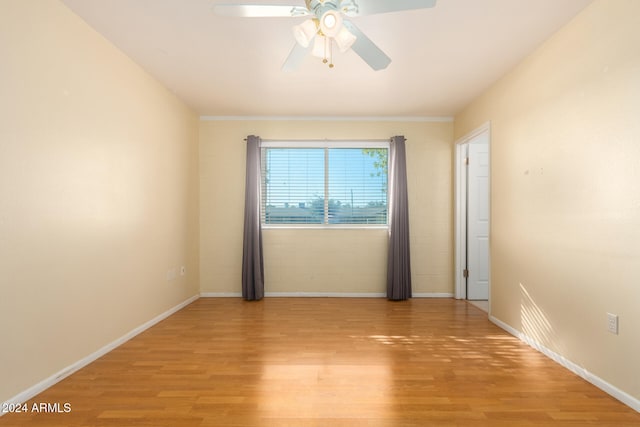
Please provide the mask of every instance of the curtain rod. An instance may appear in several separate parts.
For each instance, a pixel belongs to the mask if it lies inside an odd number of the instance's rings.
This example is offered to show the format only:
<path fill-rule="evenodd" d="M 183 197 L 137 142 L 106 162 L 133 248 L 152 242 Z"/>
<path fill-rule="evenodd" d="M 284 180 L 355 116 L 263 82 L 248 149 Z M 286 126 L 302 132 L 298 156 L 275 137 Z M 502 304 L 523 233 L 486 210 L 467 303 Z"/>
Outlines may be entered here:
<path fill-rule="evenodd" d="M 394 138 L 388 138 L 384 139 L 261 139 L 262 142 L 334 142 L 338 141 L 353 142 L 389 142 Z M 247 138 L 242 139 L 246 142 Z"/>

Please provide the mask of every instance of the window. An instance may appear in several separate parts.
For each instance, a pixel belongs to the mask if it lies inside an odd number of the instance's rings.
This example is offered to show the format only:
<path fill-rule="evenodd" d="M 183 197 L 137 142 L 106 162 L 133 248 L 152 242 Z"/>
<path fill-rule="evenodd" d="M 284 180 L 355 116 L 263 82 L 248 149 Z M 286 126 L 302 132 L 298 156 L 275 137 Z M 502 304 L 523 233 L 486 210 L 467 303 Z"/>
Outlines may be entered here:
<path fill-rule="evenodd" d="M 387 225 L 387 172 L 388 144 L 371 142 L 367 143 L 309 142 L 296 145 L 290 143 L 263 142 L 262 155 L 262 222 L 266 225 L 288 224 L 313 225 Z"/>

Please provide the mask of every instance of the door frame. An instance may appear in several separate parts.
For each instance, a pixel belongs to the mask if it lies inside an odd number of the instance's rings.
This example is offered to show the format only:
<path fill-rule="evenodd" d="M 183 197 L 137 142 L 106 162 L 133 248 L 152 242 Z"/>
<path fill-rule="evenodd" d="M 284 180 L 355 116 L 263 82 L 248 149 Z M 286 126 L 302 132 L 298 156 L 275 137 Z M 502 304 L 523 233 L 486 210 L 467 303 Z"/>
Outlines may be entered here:
<path fill-rule="evenodd" d="M 467 145 L 475 138 L 483 134 L 487 134 L 489 153 L 489 188 L 491 188 L 491 123 L 487 122 L 459 139 L 455 143 L 454 188 L 455 215 L 454 226 L 455 262 L 454 264 L 455 292 L 455 299 L 467 299 L 467 293 L 466 282 L 463 271 L 467 263 L 467 191 L 467 179 L 465 161 Z M 491 298 L 491 270 L 490 266 L 491 254 L 491 238 L 489 237 L 489 306 Z M 491 212 L 489 215 L 489 236 L 491 232 Z M 492 197 L 489 193 L 489 201 Z"/>

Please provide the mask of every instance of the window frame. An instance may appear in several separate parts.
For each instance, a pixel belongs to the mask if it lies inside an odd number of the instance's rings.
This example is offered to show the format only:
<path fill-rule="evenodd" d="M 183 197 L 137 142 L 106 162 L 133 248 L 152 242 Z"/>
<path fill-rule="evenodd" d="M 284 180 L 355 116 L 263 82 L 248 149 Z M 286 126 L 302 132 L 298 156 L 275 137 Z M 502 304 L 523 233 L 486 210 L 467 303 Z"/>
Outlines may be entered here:
<path fill-rule="evenodd" d="M 330 149 L 334 148 L 355 149 L 371 149 L 382 148 L 387 149 L 387 156 L 389 156 L 390 140 L 288 140 L 263 140 L 259 148 L 317 148 Z M 260 224 L 262 229 L 365 229 L 382 229 L 387 230 L 389 225 L 388 219 L 389 217 L 388 189 L 387 192 L 387 224 L 334 224 L 330 223 L 312 224 L 297 224 L 293 223 L 287 224 L 267 224 L 263 222 L 263 215 L 262 188 L 260 194 L 261 199 L 260 204 Z M 264 179 L 261 167 L 261 180 Z M 387 178 L 387 187 L 388 185 L 388 176 Z"/>

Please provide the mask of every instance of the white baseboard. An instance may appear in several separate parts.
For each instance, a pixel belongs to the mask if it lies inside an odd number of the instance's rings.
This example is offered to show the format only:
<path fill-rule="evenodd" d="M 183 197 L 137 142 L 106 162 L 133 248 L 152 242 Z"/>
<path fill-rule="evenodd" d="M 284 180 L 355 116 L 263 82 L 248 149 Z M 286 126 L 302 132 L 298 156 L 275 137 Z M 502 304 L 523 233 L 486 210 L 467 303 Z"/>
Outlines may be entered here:
<path fill-rule="evenodd" d="M 413 293 L 412 297 L 415 298 L 453 298 L 455 294 L 451 293 Z"/>
<path fill-rule="evenodd" d="M 386 293 L 357 293 L 349 292 L 347 293 L 333 292 L 266 292 L 264 297 L 303 297 L 350 298 L 386 298 Z M 242 294 L 240 293 L 226 292 L 204 292 L 199 295 L 204 298 L 219 298 L 232 297 L 241 298 Z M 412 298 L 453 298 L 455 294 L 449 293 L 414 293 Z"/>
<path fill-rule="evenodd" d="M 318 298 L 326 297 L 337 298 L 335 297 L 354 298 L 382 298 L 387 295 L 383 293 L 338 293 L 330 292 L 326 293 L 320 292 L 265 292 L 265 297 L 320 297 Z M 210 292 L 205 292 L 200 294 L 201 297 L 208 298 L 242 297 L 242 293 L 220 292 L 222 293 Z"/>
<path fill-rule="evenodd" d="M 0 403 L 0 407 L 13 404 L 21 404 L 40 393 L 89 364 L 146 330 L 178 311 L 199 298 L 197 294 L 188 299 L 164 312 L 140 326 L 132 330 L 123 336 L 108 344 L 96 351 L 38 383 L 14 396 L 5 402 Z M 4 411 L 0 411 L 0 416 L 4 415 Z"/>
<path fill-rule="evenodd" d="M 229 292 L 201 292 L 199 297 L 206 298 L 241 298 L 242 294 L 241 293 Z"/>
<path fill-rule="evenodd" d="M 301 297 L 308 298 L 306 297 L 329 298 L 382 298 L 387 295 L 383 293 L 357 293 L 347 292 L 343 293 L 337 292 L 272 292 L 266 292 L 264 296 L 269 297 Z"/>
<path fill-rule="evenodd" d="M 490 321 L 533 348 L 539 351 L 554 361 L 587 381 L 595 386 L 640 413 L 640 400 L 617 388 L 601 378 L 591 373 L 587 370 L 544 346 L 532 338 L 523 333 L 518 331 L 502 321 L 493 316 L 489 316 Z"/>

